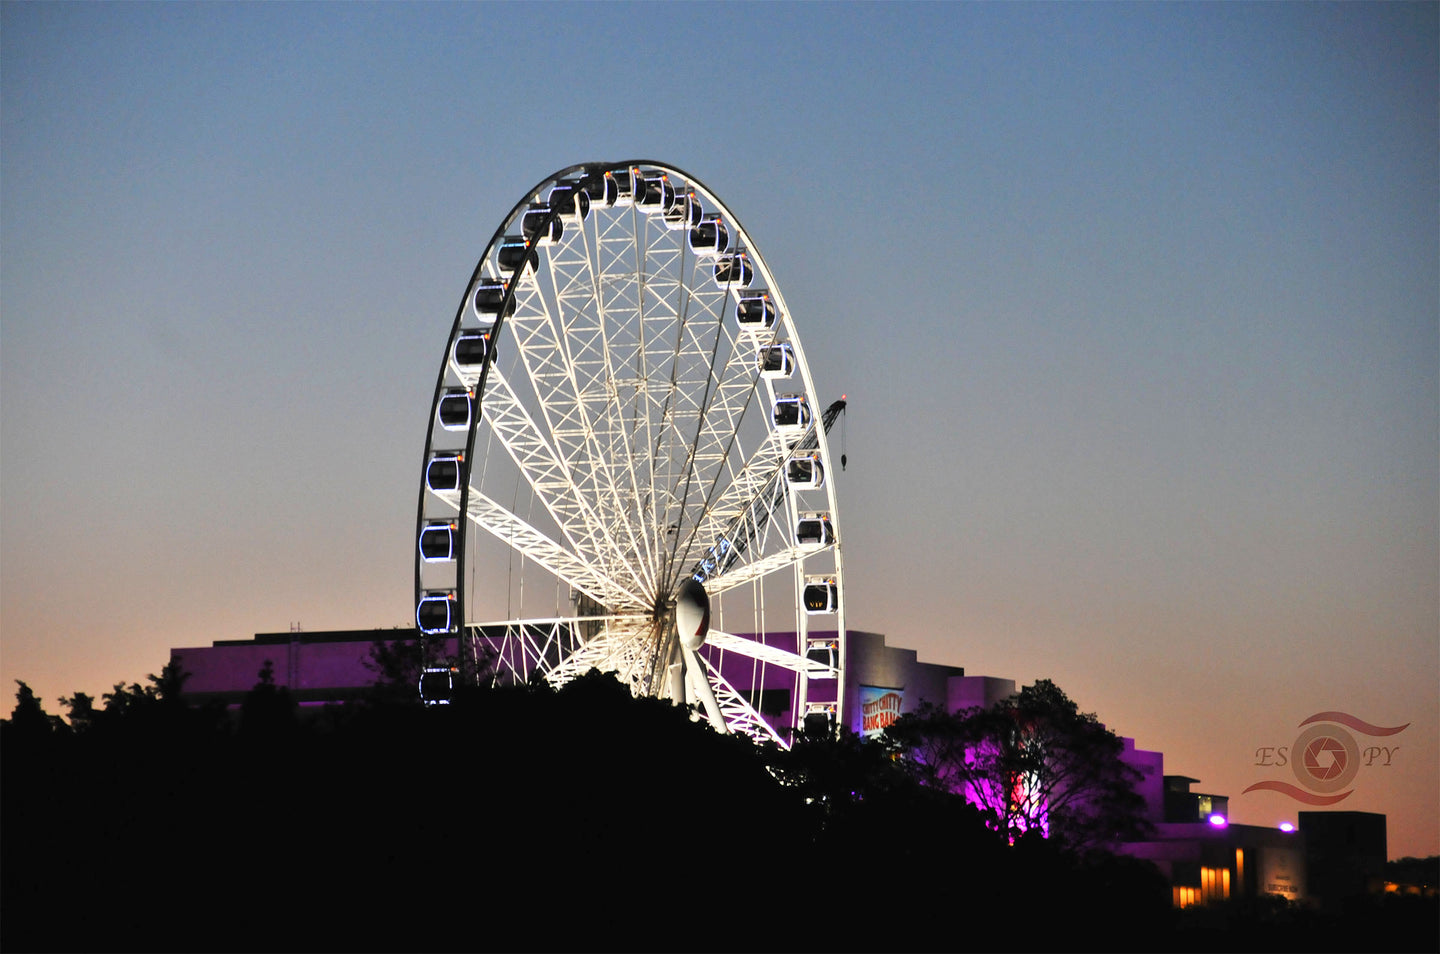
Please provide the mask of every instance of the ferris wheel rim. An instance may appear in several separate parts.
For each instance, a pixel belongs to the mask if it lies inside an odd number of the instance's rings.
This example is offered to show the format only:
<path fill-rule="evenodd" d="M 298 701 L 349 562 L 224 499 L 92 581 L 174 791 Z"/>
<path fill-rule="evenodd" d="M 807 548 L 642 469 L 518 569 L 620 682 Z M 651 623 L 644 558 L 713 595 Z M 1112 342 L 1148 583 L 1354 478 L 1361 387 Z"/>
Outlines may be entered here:
<path fill-rule="evenodd" d="M 816 390 L 786 303 L 763 255 L 738 218 L 713 191 L 694 176 L 670 164 L 651 160 L 631 160 L 613 163 L 581 163 L 564 168 L 540 180 L 518 200 L 493 233 L 466 286 L 447 340 L 447 358 L 441 363 L 430 413 L 431 428 L 427 436 L 424 458 L 428 465 L 435 456 L 436 420 L 441 401 L 446 392 L 450 348 L 464 328 L 472 296 L 488 270 L 495 271 L 494 256 L 513 228 L 546 190 L 570 183 L 577 188 L 588 176 L 609 174 L 623 169 L 673 175 L 718 214 L 736 234 L 733 248 L 747 256 L 759 277 L 758 285 L 774 297 L 778 319 L 787 334 L 785 340 L 794 352 L 795 369 L 805 396 L 813 396 Z M 522 284 L 517 277 L 526 269 L 522 264 L 515 269 L 516 280 L 509 282 L 493 323 L 491 345 L 474 390 L 474 408 L 461 461 L 468 461 L 465 477 L 460 483 L 458 513 L 460 540 L 455 596 L 460 634 L 465 635 L 471 627 L 464 578 L 466 543 L 470 533 L 472 476 L 468 468 L 479 462 L 476 453 L 476 437 L 486 425 L 484 413 L 492 373 L 503 377 L 503 373 L 494 369 L 494 352 L 500 347 L 507 317 L 511 315 Z M 833 555 L 837 607 L 835 626 L 843 654 L 844 625 L 840 547 L 838 537 L 828 543 Z M 802 557 L 793 552 L 777 557 L 764 573 L 792 570 L 798 575 L 803 565 Z M 664 567 L 671 577 L 660 584 L 660 595 L 673 588 L 687 571 L 680 571 L 688 559 L 688 552 L 685 561 L 672 558 Z M 427 505 L 431 491 L 422 475 L 417 512 L 417 535 L 422 534 L 427 523 Z M 809 429 L 815 433 L 814 443 L 826 460 L 830 459 L 825 432 L 817 416 Z M 421 603 L 426 591 L 422 576 L 422 560 L 417 557 L 415 569 L 415 591 L 417 604 Z M 832 481 L 824 491 L 831 520 L 838 521 L 838 505 Z M 548 230 L 561 213 L 558 207 L 548 209 L 548 216 L 538 223 L 539 229 Z M 793 494 L 781 480 L 788 507 L 794 508 Z M 751 382 L 750 397 L 761 392 L 759 376 Z M 843 672 L 843 655 L 832 666 L 838 678 Z M 700 534 L 702 524 L 697 520 L 691 530 L 691 541 Z M 800 643 L 802 628 L 797 624 L 796 636 L 797 650 L 805 649 Z M 842 693 L 833 706 L 837 713 L 844 700 Z M 613 612 L 642 606 L 611 606 Z M 712 578 L 726 583 L 723 572 Z M 564 544 L 554 543 L 556 551 L 564 549 Z M 680 538 L 677 531 L 675 547 L 678 552 Z M 511 528 L 517 535 L 523 530 Z"/>

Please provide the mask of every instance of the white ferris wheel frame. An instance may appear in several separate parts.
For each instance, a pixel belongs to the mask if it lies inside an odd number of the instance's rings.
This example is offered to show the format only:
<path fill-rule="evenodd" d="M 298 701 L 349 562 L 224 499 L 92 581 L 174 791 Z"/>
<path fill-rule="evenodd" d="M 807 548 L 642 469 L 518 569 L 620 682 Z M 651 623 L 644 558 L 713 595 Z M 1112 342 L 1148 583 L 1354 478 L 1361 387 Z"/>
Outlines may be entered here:
<path fill-rule="evenodd" d="M 817 713 L 839 725 L 845 697 L 845 604 L 836 487 L 822 410 L 791 314 L 767 265 L 738 219 L 696 178 L 662 162 L 638 161 L 571 166 L 540 181 L 505 217 L 480 258 L 453 321 L 432 404 L 417 511 L 415 578 L 417 625 L 428 677 L 567 681 L 593 668 L 613 672 L 635 692 L 692 703 L 716 728 L 788 745 L 790 729 Z M 526 572 L 539 572 L 565 594 L 575 611 L 481 623 L 466 562 L 478 560 L 478 539 L 497 544 Z M 675 589 L 691 577 L 701 580 L 717 612 L 703 653 L 684 648 L 673 638 Z M 759 712 L 755 690 L 789 679 L 789 718 L 783 725 Z M 721 675 L 727 653 L 750 661 L 750 696 Z M 484 484 L 492 463 L 514 475 L 515 494 Z M 750 616 L 724 630 L 726 598 Z M 726 250 L 704 244 L 718 233 L 729 238 Z M 783 367 L 762 373 L 762 351 Z"/>

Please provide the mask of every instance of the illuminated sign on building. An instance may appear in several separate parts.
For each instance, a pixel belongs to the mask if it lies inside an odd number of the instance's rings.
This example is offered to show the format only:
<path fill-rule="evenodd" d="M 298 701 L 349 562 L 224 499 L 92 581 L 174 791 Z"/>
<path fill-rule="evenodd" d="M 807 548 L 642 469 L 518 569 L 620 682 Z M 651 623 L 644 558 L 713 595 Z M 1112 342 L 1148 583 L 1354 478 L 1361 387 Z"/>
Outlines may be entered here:
<path fill-rule="evenodd" d="M 1305 896 L 1305 859 L 1298 850 L 1267 848 L 1260 852 L 1259 893 L 1279 895 L 1293 901 Z"/>
<path fill-rule="evenodd" d="M 862 737 L 877 737 L 889 725 L 896 721 L 900 716 L 903 703 L 903 689 L 897 689 L 865 686 L 860 687 L 860 698 L 862 713 Z"/>

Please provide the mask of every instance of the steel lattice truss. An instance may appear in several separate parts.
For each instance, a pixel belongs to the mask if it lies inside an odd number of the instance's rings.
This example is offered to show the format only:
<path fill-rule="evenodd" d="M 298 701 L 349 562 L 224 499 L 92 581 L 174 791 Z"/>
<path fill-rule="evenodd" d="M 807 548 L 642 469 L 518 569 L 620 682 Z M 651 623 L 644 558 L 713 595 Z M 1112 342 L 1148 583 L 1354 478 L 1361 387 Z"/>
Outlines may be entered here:
<path fill-rule="evenodd" d="M 688 701 L 721 729 L 779 741 L 808 711 L 837 716 L 843 697 L 844 626 L 837 508 L 820 408 L 790 315 L 765 264 L 729 211 L 691 177 L 657 163 L 575 167 L 549 178 L 511 211 L 480 261 L 452 329 L 436 390 L 417 520 L 416 612 L 432 670 L 456 666 L 442 651 L 457 636 L 490 657 L 495 678 L 562 683 L 593 668 L 614 672 L 636 692 Z M 680 583 L 700 579 L 712 601 L 713 631 L 702 652 L 685 651 L 676 640 L 672 607 Z M 816 462 L 798 478 L 786 468 L 801 455 Z M 505 621 L 480 626 L 464 620 L 498 614 Z"/>

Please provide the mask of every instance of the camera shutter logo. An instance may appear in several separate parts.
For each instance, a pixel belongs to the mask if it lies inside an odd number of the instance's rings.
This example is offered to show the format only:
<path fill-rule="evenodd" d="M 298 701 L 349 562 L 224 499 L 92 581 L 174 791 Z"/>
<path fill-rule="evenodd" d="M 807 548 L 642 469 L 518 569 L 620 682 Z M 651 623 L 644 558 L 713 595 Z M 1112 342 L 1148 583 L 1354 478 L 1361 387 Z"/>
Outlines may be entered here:
<path fill-rule="evenodd" d="M 1377 726 L 1343 712 L 1331 710 L 1313 715 L 1300 723 L 1301 732 L 1289 750 L 1289 764 L 1300 787 L 1279 780 L 1266 780 L 1250 785 L 1241 794 L 1265 790 L 1279 792 L 1307 804 L 1320 806 L 1334 804 L 1348 797 L 1354 790 L 1348 788 L 1356 777 L 1363 762 L 1369 765 L 1383 748 L 1375 746 L 1366 749 L 1365 756 L 1348 728 L 1366 735 L 1382 737 L 1396 734 L 1408 727 L 1409 723 L 1396 727 Z M 1282 760 L 1276 763 L 1267 762 L 1258 764 L 1283 764 L 1285 749 L 1281 747 L 1276 749 Z M 1383 747 L 1387 763 L 1396 748 Z"/>

